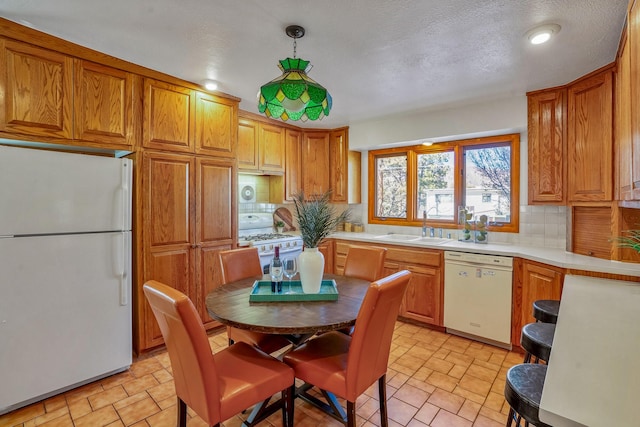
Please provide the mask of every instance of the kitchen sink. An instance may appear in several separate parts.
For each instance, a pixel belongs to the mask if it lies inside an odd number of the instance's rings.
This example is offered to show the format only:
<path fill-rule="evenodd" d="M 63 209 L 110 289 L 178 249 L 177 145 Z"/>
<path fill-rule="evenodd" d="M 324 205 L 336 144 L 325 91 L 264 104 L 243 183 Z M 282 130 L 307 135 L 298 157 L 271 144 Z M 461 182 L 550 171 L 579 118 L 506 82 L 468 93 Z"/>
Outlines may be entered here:
<path fill-rule="evenodd" d="M 451 240 L 450 239 L 433 237 L 423 237 L 414 235 L 398 234 L 385 234 L 374 237 L 377 239 L 391 241 L 416 242 L 432 244 L 436 245 L 443 244 Z"/>
<path fill-rule="evenodd" d="M 443 244 L 452 241 L 452 239 L 433 237 L 422 237 L 418 240 L 421 242 L 437 245 Z"/>
<path fill-rule="evenodd" d="M 419 240 L 422 238 L 419 236 L 414 235 L 396 234 L 383 234 L 385 235 L 376 236 L 377 239 L 387 240 L 402 241 L 414 241 Z"/>

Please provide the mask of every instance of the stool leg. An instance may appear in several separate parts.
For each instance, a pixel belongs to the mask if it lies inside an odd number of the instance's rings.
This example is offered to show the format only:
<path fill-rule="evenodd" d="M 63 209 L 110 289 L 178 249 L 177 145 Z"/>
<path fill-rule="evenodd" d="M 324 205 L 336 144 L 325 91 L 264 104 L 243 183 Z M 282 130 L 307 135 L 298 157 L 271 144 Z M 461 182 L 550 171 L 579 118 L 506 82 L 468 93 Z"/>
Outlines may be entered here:
<path fill-rule="evenodd" d="M 523 363 L 530 363 L 532 355 L 528 352 L 526 352 L 524 358 Z"/>
<path fill-rule="evenodd" d="M 515 415 L 515 411 L 510 407 L 509 413 L 508 415 L 506 427 L 510 427 L 512 424 L 514 420 Z"/>

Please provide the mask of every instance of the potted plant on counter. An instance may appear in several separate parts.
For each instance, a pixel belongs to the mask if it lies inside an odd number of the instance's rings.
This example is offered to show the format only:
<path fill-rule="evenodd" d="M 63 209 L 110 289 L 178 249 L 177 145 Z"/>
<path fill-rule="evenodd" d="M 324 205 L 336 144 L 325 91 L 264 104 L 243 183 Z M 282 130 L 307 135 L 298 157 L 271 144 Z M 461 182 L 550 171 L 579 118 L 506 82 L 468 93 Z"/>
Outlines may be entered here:
<path fill-rule="evenodd" d="M 634 250 L 640 254 L 640 230 L 624 230 L 622 236 L 618 237 L 618 246 L 624 248 L 630 248 Z"/>
<path fill-rule="evenodd" d="M 307 200 L 303 192 L 297 193 L 294 198 L 295 215 L 304 245 L 304 249 L 298 258 L 299 273 L 303 292 L 308 293 L 319 293 L 324 269 L 324 256 L 318 249 L 318 245 L 335 230 L 339 224 L 349 219 L 351 213 L 348 209 L 338 214 L 335 209 L 330 203 L 331 189 L 323 194 L 314 196 Z"/>
<path fill-rule="evenodd" d="M 285 223 L 282 221 L 276 221 L 275 224 L 276 231 L 279 233 L 281 233 L 284 231 Z"/>

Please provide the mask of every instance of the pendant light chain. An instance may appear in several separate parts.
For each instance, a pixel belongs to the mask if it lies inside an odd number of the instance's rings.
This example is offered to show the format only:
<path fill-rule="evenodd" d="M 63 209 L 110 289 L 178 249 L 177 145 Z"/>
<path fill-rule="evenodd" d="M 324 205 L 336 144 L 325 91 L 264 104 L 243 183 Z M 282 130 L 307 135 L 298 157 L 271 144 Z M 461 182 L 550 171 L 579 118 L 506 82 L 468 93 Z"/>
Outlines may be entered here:
<path fill-rule="evenodd" d="M 293 56 L 294 60 L 296 58 L 297 46 L 297 38 L 294 37 L 293 46 L 294 47 L 293 52 Z"/>

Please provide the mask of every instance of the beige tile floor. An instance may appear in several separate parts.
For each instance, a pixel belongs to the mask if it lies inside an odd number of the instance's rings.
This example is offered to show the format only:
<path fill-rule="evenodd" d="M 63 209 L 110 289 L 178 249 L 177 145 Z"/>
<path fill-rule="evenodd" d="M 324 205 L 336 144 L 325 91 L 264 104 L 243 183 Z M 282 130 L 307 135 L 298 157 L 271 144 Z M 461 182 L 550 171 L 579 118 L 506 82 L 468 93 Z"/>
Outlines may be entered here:
<path fill-rule="evenodd" d="M 503 396 L 506 371 L 512 365 L 523 362 L 521 354 L 410 324 L 397 321 L 387 375 L 387 395 L 390 427 L 404 426 L 409 427 L 496 427 L 505 425 L 508 408 Z M 165 351 L 157 351 L 137 359 L 128 371 L 89 384 L 4 415 L 0 417 L 0 426 L 43 427 L 120 426 L 151 427 L 176 426 L 176 400 L 169 359 Z M 358 426 L 368 427 L 379 426 L 377 389 L 375 385 L 357 400 Z M 340 426 L 343 425 L 303 401 L 296 400 L 295 426 Z M 226 333 L 222 330 L 209 337 L 213 352 L 227 346 Z M 282 426 L 279 411 L 261 424 L 265 426 Z M 190 410 L 188 426 L 205 426 L 204 422 Z M 223 422 L 225 427 L 241 426 L 243 414 Z"/>

